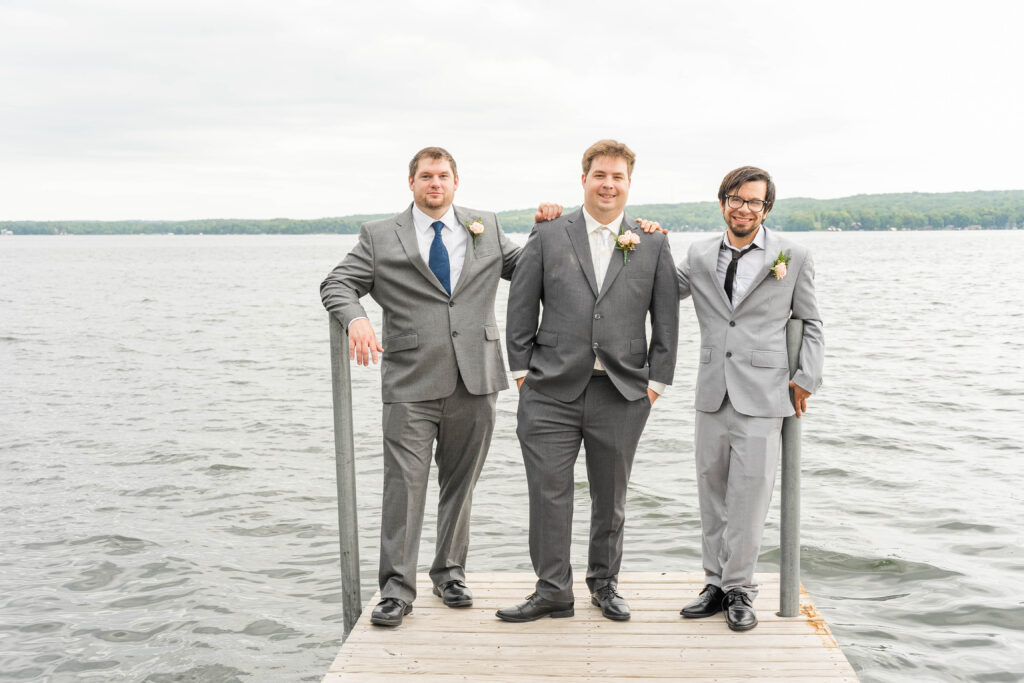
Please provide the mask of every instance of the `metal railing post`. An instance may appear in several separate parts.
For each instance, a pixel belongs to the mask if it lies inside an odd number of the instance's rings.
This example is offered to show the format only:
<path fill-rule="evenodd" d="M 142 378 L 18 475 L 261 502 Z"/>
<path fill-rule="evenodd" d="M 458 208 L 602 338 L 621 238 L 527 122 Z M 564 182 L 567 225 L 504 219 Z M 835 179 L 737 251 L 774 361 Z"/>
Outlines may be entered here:
<path fill-rule="evenodd" d="M 800 586 L 800 490 L 801 462 L 801 420 L 794 416 L 784 418 L 782 430 L 781 501 L 780 537 L 780 617 L 796 617 L 799 612 Z M 790 373 L 791 378 L 796 372 L 803 333 L 803 320 L 789 319 L 786 331 Z"/>
<path fill-rule="evenodd" d="M 352 406 L 351 375 L 347 333 L 334 315 L 329 315 L 335 448 L 341 566 L 343 616 L 344 622 L 343 641 L 347 637 L 362 611 L 356 495 L 356 487 Z"/>

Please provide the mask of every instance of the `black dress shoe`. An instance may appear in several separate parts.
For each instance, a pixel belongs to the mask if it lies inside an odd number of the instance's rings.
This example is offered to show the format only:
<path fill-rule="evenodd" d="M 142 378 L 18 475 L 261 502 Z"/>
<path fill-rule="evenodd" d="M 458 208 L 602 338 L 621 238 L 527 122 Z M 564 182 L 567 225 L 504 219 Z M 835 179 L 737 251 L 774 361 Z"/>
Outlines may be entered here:
<path fill-rule="evenodd" d="M 372 613 L 370 622 L 375 625 L 386 626 L 392 627 L 401 625 L 404 616 L 412 613 L 412 605 L 400 599 L 394 598 L 385 598 L 379 602 Z"/>
<path fill-rule="evenodd" d="M 592 594 L 592 604 L 601 608 L 602 615 L 610 620 L 623 621 L 630 619 L 630 609 L 628 604 L 625 600 L 617 591 L 615 586 L 610 585 L 606 585 Z"/>
<path fill-rule="evenodd" d="M 725 594 L 720 587 L 708 583 L 701 592 L 696 600 L 684 606 L 680 612 L 683 617 L 688 618 L 702 618 L 714 615 L 723 609 L 722 604 Z"/>
<path fill-rule="evenodd" d="M 749 595 L 740 589 L 733 589 L 726 593 L 722 606 L 726 613 L 727 626 L 734 631 L 746 631 L 755 627 L 758 622 L 752 606 L 752 601 Z"/>
<path fill-rule="evenodd" d="M 473 599 L 472 594 L 461 579 L 453 579 L 434 587 L 433 590 L 434 595 L 441 597 L 445 605 L 449 607 L 456 608 L 467 607 L 472 605 Z"/>
<path fill-rule="evenodd" d="M 524 622 L 533 621 L 546 616 L 554 618 L 565 618 L 574 616 L 574 601 L 562 602 L 551 601 L 541 597 L 534 593 L 527 597 L 526 602 L 510 608 L 498 610 L 495 615 L 502 620 L 513 622 Z"/>

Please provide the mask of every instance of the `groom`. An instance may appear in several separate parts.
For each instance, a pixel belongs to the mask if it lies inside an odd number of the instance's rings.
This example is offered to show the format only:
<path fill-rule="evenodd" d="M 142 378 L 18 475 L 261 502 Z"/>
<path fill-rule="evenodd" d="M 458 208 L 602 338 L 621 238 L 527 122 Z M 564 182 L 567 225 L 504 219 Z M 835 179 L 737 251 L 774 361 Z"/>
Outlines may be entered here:
<path fill-rule="evenodd" d="M 522 251 L 510 287 L 507 317 L 508 362 L 520 389 L 517 430 L 526 468 L 530 506 L 529 550 L 537 578 L 536 591 L 525 603 L 496 612 L 500 619 L 515 622 L 574 616 L 570 552 L 575 464 L 581 443 L 585 446 L 592 507 L 587 583 L 593 602 L 609 620 L 629 620 L 629 606 L 616 589 L 621 562 L 626 492 L 634 453 L 654 400 L 673 379 L 678 331 L 678 291 L 668 239 L 660 232 L 636 236 L 628 229 L 636 224 L 624 212 L 636 156 L 625 144 L 602 139 L 585 152 L 582 165 L 583 207 L 571 214 L 534 227 Z M 650 342 L 645 331 L 649 313 L 651 326 Z"/>
<path fill-rule="evenodd" d="M 762 225 L 775 200 L 775 185 L 768 172 L 747 165 L 729 172 L 721 183 L 718 196 L 726 233 L 693 243 L 678 269 L 681 297 L 691 296 L 701 331 L 701 350 L 696 392 L 695 451 L 702 533 L 702 555 L 706 584 L 698 599 L 681 609 L 685 618 L 704 618 L 725 610 L 727 624 L 733 631 L 746 631 L 758 625 L 752 605 L 758 589 L 753 575 L 779 460 L 783 417 L 806 412 L 806 399 L 821 385 L 824 348 L 822 325 L 815 296 L 813 259 L 807 249 Z M 803 336 L 797 368 L 790 381 L 785 329 L 789 318 L 803 320 Z"/>

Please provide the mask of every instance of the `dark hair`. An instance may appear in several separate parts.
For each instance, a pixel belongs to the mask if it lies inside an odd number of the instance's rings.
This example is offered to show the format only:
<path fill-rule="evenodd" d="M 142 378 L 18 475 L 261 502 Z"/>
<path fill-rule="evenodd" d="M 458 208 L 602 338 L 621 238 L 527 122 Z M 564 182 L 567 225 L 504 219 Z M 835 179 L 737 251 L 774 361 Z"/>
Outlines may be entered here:
<path fill-rule="evenodd" d="M 409 177 L 411 178 L 415 176 L 418 164 L 421 159 L 428 157 L 435 160 L 444 158 L 448 160 L 451 166 L 453 175 L 457 177 L 457 172 L 456 163 L 454 159 L 448 151 L 440 147 L 426 147 L 417 152 L 410 162 L 409 167 Z"/>
<path fill-rule="evenodd" d="M 764 211 L 765 215 L 771 210 L 775 199 L 775 185 L 770 174 L 765 170 L 751 166 L 743 166 L 727 173 L 722 181 L 718 193 L 719 204 L 725 204 L 726 196 L 747 182 L 762 181 L 766 183 L 765 207 Z"/>
<path fill-rule="evenodd" d="M 597 141 L 585 151 L 582 161 L 582 168 L 584 175 L 588 174 L 594 159 L 599 156 L 604 156 L 624 158 L 627 163 L 627 175 L 631 177 L 635 162 L 636 156 L 634 152 L 626 145 L 617 141 L 609 139 Z"/>

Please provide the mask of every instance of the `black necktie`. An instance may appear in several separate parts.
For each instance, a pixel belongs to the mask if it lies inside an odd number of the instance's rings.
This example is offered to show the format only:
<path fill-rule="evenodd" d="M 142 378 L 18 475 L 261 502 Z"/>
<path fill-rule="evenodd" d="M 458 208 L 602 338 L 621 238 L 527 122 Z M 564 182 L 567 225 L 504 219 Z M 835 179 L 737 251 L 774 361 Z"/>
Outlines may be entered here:
<path fill-rule="evenodd" d="M 756 249 L 756 245 L 752 244 L 741 251 L 737 251 L 730 249 L 732 258 L 727 268 L 724 287 L 728 300 L 732 305 L 733 295 L 733 287 L 739 259 L 748 253 Z"/>

